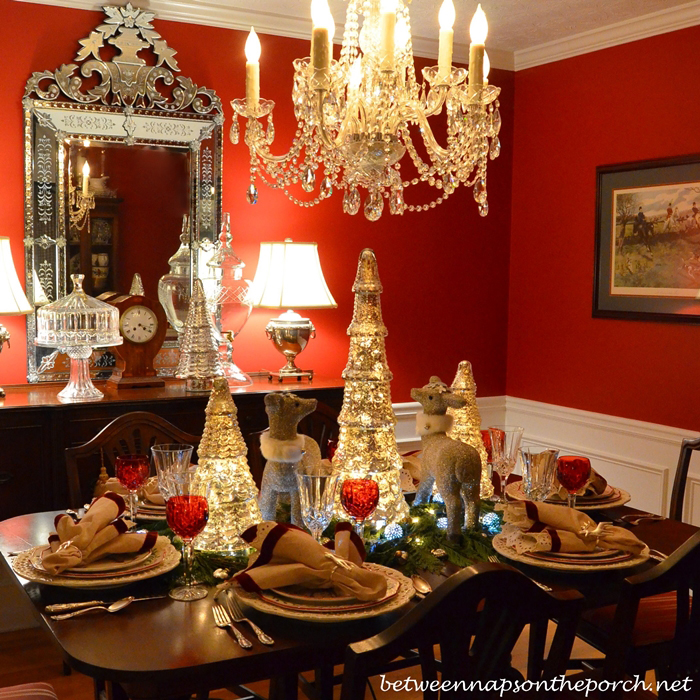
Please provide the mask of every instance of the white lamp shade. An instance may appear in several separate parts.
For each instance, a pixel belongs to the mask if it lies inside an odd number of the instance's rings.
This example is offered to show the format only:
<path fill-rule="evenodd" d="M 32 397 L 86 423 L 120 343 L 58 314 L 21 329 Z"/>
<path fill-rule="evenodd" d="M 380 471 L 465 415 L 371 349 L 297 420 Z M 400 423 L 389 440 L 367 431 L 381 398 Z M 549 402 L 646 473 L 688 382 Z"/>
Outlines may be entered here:
<path fill-rule="evenodd" d="M 24 293 L 14 266 L 11 252 L 10 241 L 9 237 L 0 237 L 0 315 L 24 315 L 32 312 L 32 307 Z"/>
<path fill-rule="evenodd" d="M 261 242 L 260 247 L 260 255 L 256 272 L 251 291 L 251 299 L 255 307 L 301 309 L 335 308 L 337 305 L 326 284 L 321 267 L 316 243 L 293 243 L 289 238 L 282 242 Z"/>

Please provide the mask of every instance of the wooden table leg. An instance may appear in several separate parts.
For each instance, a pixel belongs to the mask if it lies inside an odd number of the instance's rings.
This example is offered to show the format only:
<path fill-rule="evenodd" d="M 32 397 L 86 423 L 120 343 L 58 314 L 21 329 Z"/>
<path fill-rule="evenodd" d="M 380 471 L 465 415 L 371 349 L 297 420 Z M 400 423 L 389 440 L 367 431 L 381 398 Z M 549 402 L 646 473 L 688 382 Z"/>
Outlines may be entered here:
<path fill-rule="evenodd" d="M 270 691 L 269 700 L 298 700 L 298 679 L 296 673 L 290 673 L 275 677 L 270 680 Z"/>

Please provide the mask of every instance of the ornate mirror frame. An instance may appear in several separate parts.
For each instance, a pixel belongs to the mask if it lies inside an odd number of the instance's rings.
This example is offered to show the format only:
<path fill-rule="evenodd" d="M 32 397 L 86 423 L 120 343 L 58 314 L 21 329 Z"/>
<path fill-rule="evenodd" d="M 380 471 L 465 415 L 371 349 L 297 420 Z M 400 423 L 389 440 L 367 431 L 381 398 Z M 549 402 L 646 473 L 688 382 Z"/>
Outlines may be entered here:
<path fill-rule="evenodd" d="M 116 143 L 135 147 L 156 145 L 188 150 L 189 159 L 192 266 L 196 269 L 200 240 L 216 241 L 221 217 L 222 135 L 224 118 L 221 101 L 213 90 L 197 86 L 191 79 L 174 73 L 179 71 L 175 53 L 152 27 L 154 13 L 127 5 L 123 7 L 104 6 L 106 19 L 84 38 L 73 62 L 52 71 L 35 72 L 27 82 L 23 102 L 24 113 L 25 261 L 27 297 L 31 300 L 43 291 L 34 289 L 37 278 L 50 302 L 67 294 L 67 230 L 71 176 L 67 171 L 70 143 L 87 140 L 93 143 Z M 42 348 L 35 347 L 36 315 L 27 315 L 28 382 L 52 381 L 60 378 L 47 358 Z M 162 252 L 166 259 L 177 249 L 180 240 L 174 235 L 172 250 Z"/>

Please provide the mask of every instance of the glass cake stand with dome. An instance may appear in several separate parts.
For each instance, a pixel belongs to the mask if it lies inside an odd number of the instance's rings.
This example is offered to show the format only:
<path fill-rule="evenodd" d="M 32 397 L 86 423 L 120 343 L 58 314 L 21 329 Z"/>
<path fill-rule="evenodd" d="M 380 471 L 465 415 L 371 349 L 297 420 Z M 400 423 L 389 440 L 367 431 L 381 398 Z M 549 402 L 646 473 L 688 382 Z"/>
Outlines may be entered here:
<path fill-rule="evenodd" d="M 36 345 L 53 348 L 68 355 L 70 359 L 70 376 L 68 384 L 57 396 L 61 402 L 79 402 L 100 400 L 104 394 L 93 385 L 90 374 L 89 360 L 95 347 L 112 347 L 123 343 L 119 328 L 119 312 L 117 308 L 88 295 L 83 291 L 84 274 L 75 274 L 71 276 L 74 288 L 71 294 L 37 310 L 37 330 Z"/>

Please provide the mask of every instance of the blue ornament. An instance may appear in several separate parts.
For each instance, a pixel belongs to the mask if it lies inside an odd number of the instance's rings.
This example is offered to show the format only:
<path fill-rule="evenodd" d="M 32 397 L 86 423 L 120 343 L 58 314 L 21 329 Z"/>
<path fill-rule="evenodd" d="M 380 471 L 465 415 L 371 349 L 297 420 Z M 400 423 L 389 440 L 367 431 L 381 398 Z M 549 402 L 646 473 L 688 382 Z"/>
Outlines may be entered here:
<path fill-rule="evenodd" d="M 444 500 L 442 496 L 437 491 L 432 497 L 432 502 L 435 503 L 444 504 Z"/>
<path fill-rule="evenodd" d="M 383 535 L 386 540 L 392 540 L 402 538 L 404 533 L 403 529 L 398 523 L 392 523 L 387 525 L 384 531 Z"/>
<path fill-rule="evenodd" d="M 445 530 L 447 529 L 448 525 L 448 521 L 447 517 L 441 517 L 437 519 L 437 524 L 438 528 Z"/>
<path fill-rule="evenodd" d="M 481 518 L 481 524 L 484 531 L 491 535 L 497 534 L 501 532 L 501 520 L 497 513 L 493 512 L 489 512 L 484 514 Z"/>

